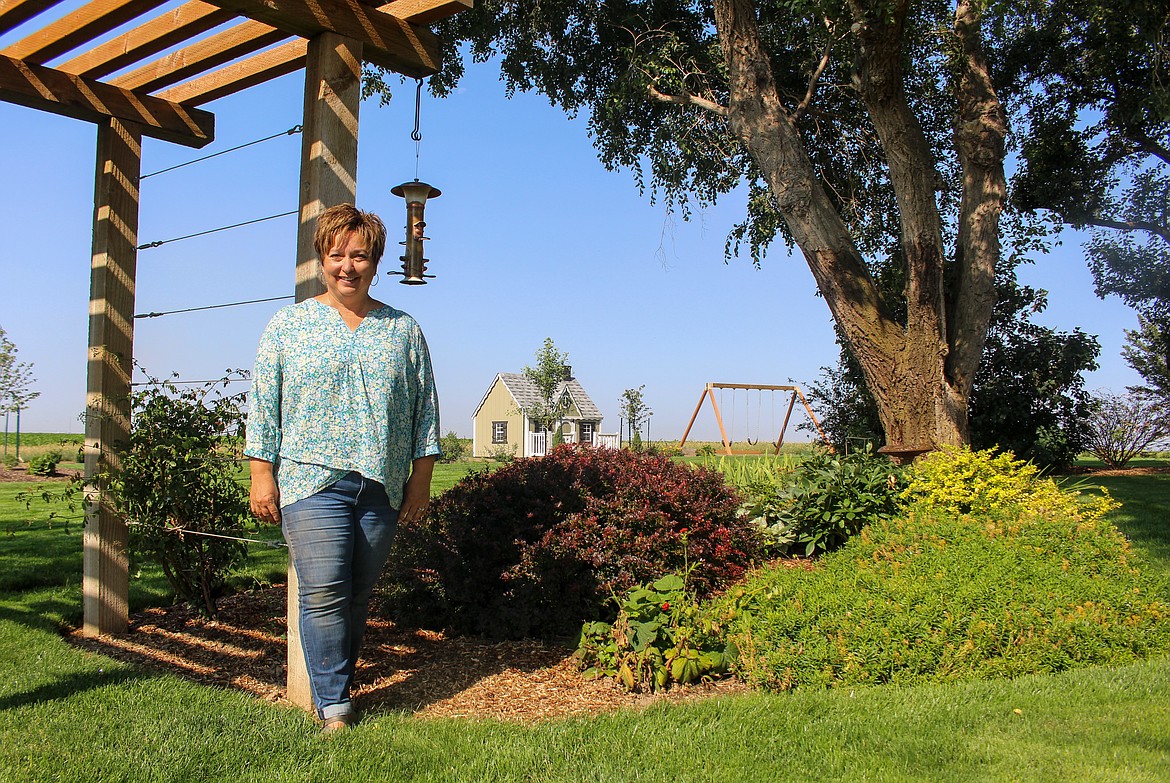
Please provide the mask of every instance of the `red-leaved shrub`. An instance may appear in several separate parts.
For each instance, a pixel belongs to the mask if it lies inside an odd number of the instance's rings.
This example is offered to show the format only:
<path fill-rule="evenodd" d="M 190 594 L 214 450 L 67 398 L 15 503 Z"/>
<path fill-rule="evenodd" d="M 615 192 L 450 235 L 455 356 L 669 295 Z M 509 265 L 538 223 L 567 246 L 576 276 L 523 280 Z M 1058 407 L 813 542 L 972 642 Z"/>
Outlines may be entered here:
<path fill-rule="evenodd" d="M 611 598 L 667 573 L 689 571 L 689 586 L 701 598 L 736 580 L 763 554 L 758 530 L 736 516 L 739 500 L 718 472 L 679 464 L 661 455 L 563 445 L 545 457 L 515 460 L 493 472 L 471 474 L 434 501 L 425 523 L 401 526 L 384 589 L 384 609 L 399 622 L 497 638 L 556 638 L 574 635 L 584 621 L 610 617 L 613 611 Z"/>

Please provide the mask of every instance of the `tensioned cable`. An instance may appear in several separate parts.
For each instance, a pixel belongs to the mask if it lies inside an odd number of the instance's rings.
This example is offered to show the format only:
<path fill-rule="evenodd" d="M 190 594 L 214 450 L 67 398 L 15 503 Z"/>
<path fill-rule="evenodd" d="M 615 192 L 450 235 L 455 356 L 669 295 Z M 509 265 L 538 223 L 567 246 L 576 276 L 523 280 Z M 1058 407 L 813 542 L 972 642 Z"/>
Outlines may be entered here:
<path fill-rule="evenodd" d="M 133 382 L 130 386 L 174 385 L 187 385 L 210 384 L 251 382 L 251 379 L 245 378 L 241 378 L 237 379 L 233 378 L 220 378 L 216 379 L 183 381 L 172 380 L 164 381 L 151 381 Z"/>
<path fill-rule="evenodd" d="M 239 223 L 166 240 L 158 240 L 138 246 L 136 249 L 141 250 L 153 248 L 169 243 L 183 240 L 231 229 L 266 221 L 282 217 L 299 214 L 299 210 L 291 211 Z"/>
<path fill-rule="evenodd" d="M 181 536 L 185 534 L 198 535 L 208 537 L 239 541 L 249 543 L 263 544 L 271 548 L 278 548 L 282 547 L 287 548 L 287 544 L 281 541 L 256 539 L 199 531 L 191 530 L 184 528 L 165 528 L 166 531 L 175 533 Z M 142 523 L 128 523 L 128 526 L 143 526 Z"/>
<path fill-rule="evenodd" d="M 246 538 L 242 537 L 191 530 L 183 528 L 166 528 L 167 531 L 182 535 L 187 534 L 231 540 L 248 543 L 263 544 L 270 548 L 288 548 L 287 543 L 281 541 Z M 47 522 L 85 522 L 85 517 L 50 517 Z M 140 523 L 128 523 L 128 526 L 144 526 Z"/>
<path fill-rule="evenodd" d="M 288 548 L 285 542 L 255 539 L 191 530 L 183 528 L 166 528 L 171 532 L 173 532 L 181 536 L 185 534 L 198 535 L 208 537 L 239 541 L 249 543 L 263 544 L 271 548 Z"/>
<path fill-rule="evenodd" d="M 303 131 L 303 125 L 296 125 L 286 131 L 249 142 L 199 158 L 195 159 L 141 176 L 138 181 L 160 174 L 168 172 L 222 155 L 260 143 L 284 136 L 290 136 Z"/>
<path fill-rule="evenodd" d="M 182 309 L 172 311 L 143 313 L 133 315 L 135 319 L 160 317 L 169 315 L 244 305 L 290 299 L 295 299 L 294 295 L 282 296 L 258 299 Z"/>

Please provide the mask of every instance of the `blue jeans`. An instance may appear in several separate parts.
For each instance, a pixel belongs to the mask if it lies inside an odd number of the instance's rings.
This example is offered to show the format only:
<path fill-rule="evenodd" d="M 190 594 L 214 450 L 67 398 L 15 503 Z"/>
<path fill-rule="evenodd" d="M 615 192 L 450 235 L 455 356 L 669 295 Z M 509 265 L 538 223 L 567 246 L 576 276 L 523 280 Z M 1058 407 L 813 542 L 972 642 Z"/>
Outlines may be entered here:
<path fill-rule="evenodd" d="M 352 717 L 350 689 L 366 625 L 369 598 L 389 554 L 397 526 L 398 511 L 392 508 L 382 485 L 352 471 L 332 485 L 282 509 L 282 527 L 298 577 L 300 636 L 307 665 L 314 704 L 321 720 Z"/>

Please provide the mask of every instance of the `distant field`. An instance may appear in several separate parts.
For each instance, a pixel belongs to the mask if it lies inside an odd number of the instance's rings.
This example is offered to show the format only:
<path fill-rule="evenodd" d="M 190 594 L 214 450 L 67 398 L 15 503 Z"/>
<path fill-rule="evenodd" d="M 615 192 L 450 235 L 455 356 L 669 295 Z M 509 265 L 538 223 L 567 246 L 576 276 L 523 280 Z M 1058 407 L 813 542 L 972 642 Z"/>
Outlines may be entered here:
<path fill-rule="evenodd" d="M 53 445 L 72 444 L 81 445 L 85 439 L 82 433 L 34 433 L 20 432 L 20 442 L 22 449 L 27 446 L 31 447 L 47 445 Z M 10 449 L 14 447 L 16 439 L 16 434 L 14 428 L 8 432 L 7 441 Z"/>

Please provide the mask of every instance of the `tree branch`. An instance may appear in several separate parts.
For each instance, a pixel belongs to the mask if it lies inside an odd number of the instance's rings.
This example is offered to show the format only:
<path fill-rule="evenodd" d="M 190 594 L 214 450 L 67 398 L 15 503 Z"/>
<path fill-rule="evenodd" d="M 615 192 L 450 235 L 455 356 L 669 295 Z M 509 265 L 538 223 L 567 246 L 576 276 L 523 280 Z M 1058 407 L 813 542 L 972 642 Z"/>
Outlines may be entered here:
<path fill-rule="evenodd" d="M 820 79 L 829 64 L 832 47 L 835 42 L 833 36 L 833 23 L 826 18 L 825 23 L 829 31 L 829 36 L 820 60 L 811 77 L 805 95 L 792 112 L 793 122 L 798 121 L 805 113 L 809 107 L 819 85 Z"/>
<path fill-rule="evenodd" d="M 682 105 L 696 106 L 723 117 L 728 116 L 728 108 L 708 99 L 686 93 L 679 95 L 669 95 L 658 90 L 653 84 L 648 84 L 647 89 L 648 94 L 653 98 L 661 102 Z"/>
<path fill-rule="evenodd" d="M 960 0 L 956 6 L 954 31 L 960 46 L 958 58 L 959 72 L 956 87 L 959 109 L 955 132 L 955 141 L 963 172 L 963 185 L 956 249 L 956 265 L 959 277 L 948 311 L 948 338 L 951 350 L 947 358 L 947 373 L 958 390 L 965 395 L 969 393 L 982 352 L 995 301 L 995 268 L 1000 255 L 999 221 L 1007 190 L 1003 165 L 1007 125 L 1003 108 L 994 89 L 982 42 L 980 16 L 976 3 Z"/>
<path fill-rule="evenodd" d="M 1146 221 L 1127 221 L 1086 214 L 1076 222 L 1082 222 L 1086 225 L 1123 231 L 1144 231 L 1156 236 L 1170 244 L 1170 228 L 1154 223 Z"/>
<path fill-rule="evenodd" d="M 1158 158 L 1164 163 L 1170 164 L 1170 150 L 1145 134 L 1139 133 L 1135 133 L 1132 137 L 1141 150 Z"/>

